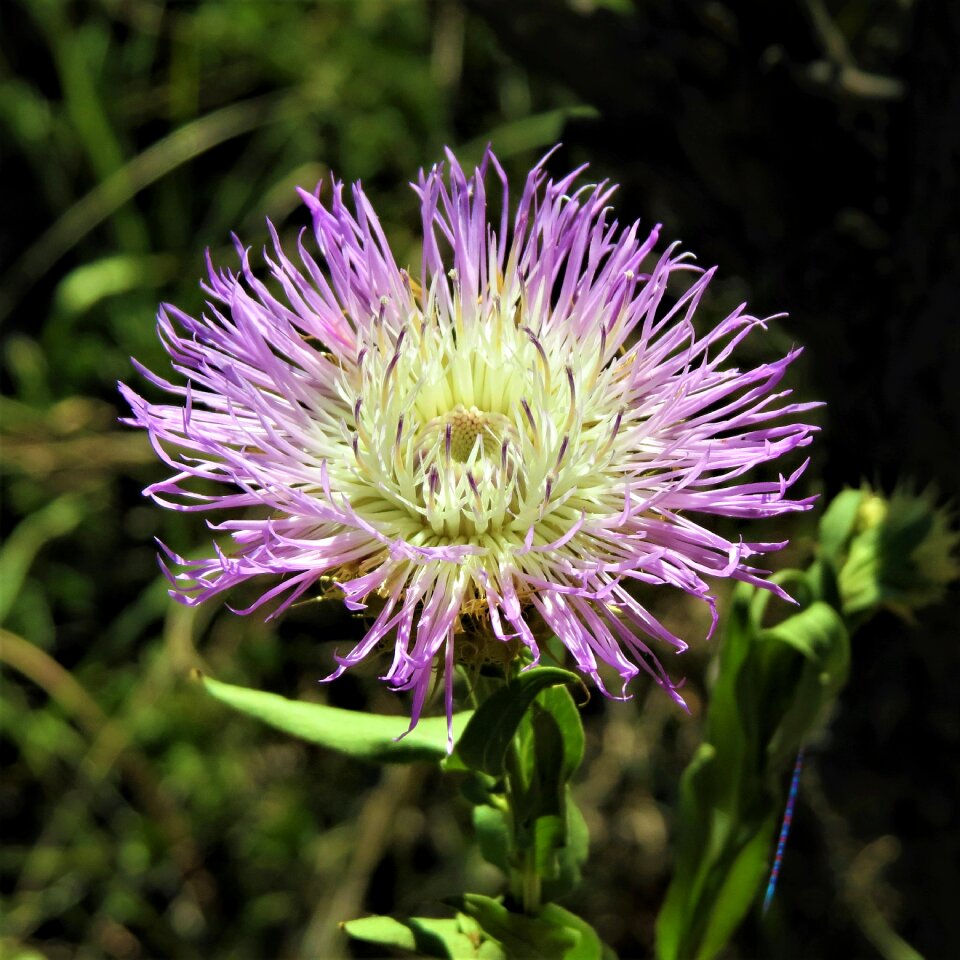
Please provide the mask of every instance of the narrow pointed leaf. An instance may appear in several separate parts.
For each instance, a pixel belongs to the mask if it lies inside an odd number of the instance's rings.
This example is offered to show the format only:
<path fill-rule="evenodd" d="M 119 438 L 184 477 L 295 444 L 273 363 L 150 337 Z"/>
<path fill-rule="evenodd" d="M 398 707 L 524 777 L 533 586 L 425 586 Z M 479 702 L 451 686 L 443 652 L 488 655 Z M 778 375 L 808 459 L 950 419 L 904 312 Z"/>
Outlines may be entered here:
<path fill-rule="evenodd" d="M 501 776 L 504 770 L 504 755 L 528 709 L 542 690 L 559 684 L 580 682 L 578 675 L 562 669 L 553 667 L 537 667 L 524 672 L 486 699 L 472 716 L 457 744 L 456 753 L 468 768 L 479 770 L 492 776 Z"/>
<path fill-rule="evenodd" d="M 546 905 L 538 916 L 529 916 L 511 911 L 498 901 L 481 895 L 469 894 L 450 900 L 460 910 L 477 921 L 484 933 L 501 944 L 507 957 L 528 960 L 602 960 L 602 946 L 595 932 L 583 921 L 555 905 Z"/>
<path fill-rule="evenodd" d="M 569 780 L 579 767 L 583 759 L 585 746 L 584 732 L 579 710 L 567 686 L 554 686 L 541 691 L 536 699 L 537 706 L 551 715 L 555 721 L 562 738 L 562 775 L 565 780 Z"/>
<path fill-rule="evenodd" d="M 473 811 L 473 825 L 481 855 L 490 863 L 500 869 L 505 875 L 509 875 L 510 830 L 505 814 L 502 810 L 486 805 L 477 805 Z"/>
<path fill-rule="evenodd" d="M 818 600 L 772 628 L 761 628 L 764 602 L 747 587 L 735 593 L 707 714 L 706 738 L 681 780 L 674 875 L 657 923 L 657 955 L 660 960 L 709 960 L 722 950 L 759 894 L 771 860 L 776 827 L 782 813 L 784 776 L 799 748 L 818 726 L 846 680 L 849 664 L 849 636 L 842 620 L 834 608 Z"/>
<path fill-rule="evenodd" d="M 485 960 L 503 960 L 504 956 L 498 945 L 464 929 L 464 923 L 457 919 L 412 918 L 399 920 L 383 916 L 372 916 L 342 923 L 343 930 L 353 938 L 381 946 L 410 952 L 422 957 L 445 958 L 452 960 L 468 960 L 473 957 Z"/>
<path fill-rule="evenodd" d="M 797 750 L 820 720 L 845 683 L 849 672 L 850 660 L 849 636 L 841 618 L 833 608 L 823 603 L 814 604 L 775 627 L 761 631 L 757 641 L 765 655 L 762 664 L 762 688 L 766 695 L 765 716 L 771 718 L 766 738 L 770 770 L 777 773 L 795 757 Z"/>
<path fill-rule="evenodd" d="M 575 803 L 568 785 L 565 804 L 566 818 L 565 844 L 556 851 L 556 877 L 543 879 L 542 893 L 545 900 L 555 900 L 570 894 L 581 885 L 581 871 L 589 853 L 589 830 L 583 815 Z"/>
<path fill-rule="evenodd" d="M 754 894 L 768 874 L 770 865 L 770 851 L 777 825 L 775 815 L 771 815 L 732 858 L 729 868 L 723 875 L 713 900 L 713 905 L 695 960 L 711 960 L 722 950 L 744 919 L 755 899 Z"/>
<path fill-rule="evenodd" d="M 565 960 L 599 960 L 613 956 L 611 949 L 603 944 L 596 932 L 586 921 L 560 906 L 554 903 L 549 903 L 543 907 L 539 914 L 539 918 L 553 925 L 574 930 L 580 933 L 580 939 L 577 945 L 565 954 Z"/>
<path fill-rule="evenodd" d="M 445 717 L 423 718 L 412 731 L 401 739 L 408 725 L 406 718 L 377 715 L 288 699 L 275 694 L 223 683 L 207 677 L 200 677 L 203 687 L 214 698 L 240 712 L 246 714 L 288 734 L 360 759 L 382 763 L 442 760 L 447 754 L 447 721 Z M 467 712 L 454 715 L 454 734 L 464 728 L 471 714 Z"/>

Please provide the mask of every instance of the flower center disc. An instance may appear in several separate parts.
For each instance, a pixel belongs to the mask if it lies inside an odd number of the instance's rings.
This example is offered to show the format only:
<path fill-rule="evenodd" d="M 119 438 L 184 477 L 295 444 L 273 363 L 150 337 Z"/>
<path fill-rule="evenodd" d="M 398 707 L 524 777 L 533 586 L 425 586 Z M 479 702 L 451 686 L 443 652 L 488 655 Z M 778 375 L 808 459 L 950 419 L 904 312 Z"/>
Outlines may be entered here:
<path fill-rule="evenodd" d="M 466 462 L 474 448 L 478 437 L 485 435 L 480 443 L 484 449 L 493 438 L 487 417 L 475 407 L 465 408 L 460 404 L 446 416 L 446 425 L 450 427 L 450 454 L 453 459 L 461 463 Z"/>

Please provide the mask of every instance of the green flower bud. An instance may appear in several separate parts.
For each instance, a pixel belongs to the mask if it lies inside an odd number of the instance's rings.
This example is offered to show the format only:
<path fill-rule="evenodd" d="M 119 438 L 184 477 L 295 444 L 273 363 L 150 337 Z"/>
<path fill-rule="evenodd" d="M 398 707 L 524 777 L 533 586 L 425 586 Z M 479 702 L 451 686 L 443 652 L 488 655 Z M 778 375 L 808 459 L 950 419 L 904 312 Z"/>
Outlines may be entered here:
<path fill-rule="evenodd" d="M 953 527 L 953 517 L 948 509 L 936 507 L 935 496 L 930 490 L 917 494 L 907 488 L 898 488 L 888 499 L 864 486 L 860 491 L 845 491 L 834 503 L 839 505 L 843 497 L 842 509 L 831 509 L 824 518 L 824 526 L 830 526 L 828 539 L 832 555 L 827 558 L 837 572 L 837 584 L 843 614 L 848 617 L 868 615 L 882 606 L 909 620 L 915 610 L 941 601 L 948 584 L 958 577 L 960 570 L 955 551 L 960 535 Z"/>

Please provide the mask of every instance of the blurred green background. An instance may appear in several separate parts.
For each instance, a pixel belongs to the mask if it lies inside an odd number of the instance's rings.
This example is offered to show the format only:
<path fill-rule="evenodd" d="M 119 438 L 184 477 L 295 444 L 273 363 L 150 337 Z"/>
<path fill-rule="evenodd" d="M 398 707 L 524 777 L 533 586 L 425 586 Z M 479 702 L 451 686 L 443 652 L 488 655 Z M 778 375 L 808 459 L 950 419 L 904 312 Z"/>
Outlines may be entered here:
<path fill-rule="evenodd" d="M 402 261 L 416 260 L 416 200 L 405 184 L 449 144 L 470 161 L 491 141 L 515 182 L 551 144 L 563 140 L 553 171 L 590 159 L 594 176 L 620 181 L 619 219 L 657 221 L 721 272 L 705 317 L 748 297 L 755 313 L 791 312 L 748 358 L 770 358 L 795 341 L 810 347 L 792 377 L 800 395 L 829 401 L 806 487 L 832 494 L 845 483 L 936 482 L 943 496 L 960 493 L 957 308 L 960 303 L 958 5 L 927 0 L 790 0 L 777 4 L 684 0 L 399 0 L 168 0 L 6 0 L 0 12 L 0 318 L 2 322 L 2 753 L 0 886 L 3 957 L 284 958 L 366 956 L 343 940 L 336 923 L 367 911 L 415 913 L 463 887 L 495 893 L 498 877 L 467 849 L 467 809 L 429 769 L 377 770 L 283 738 L 208 701 L 187 677 L 193 666 L 226 680 L 294 696 L 402 715 L 407 705 L 377 685 L 374 667 L 321 688 L 333 651 L 359 629 L 337 604 L 300 606 L 275 624 L 235 616 L 216 602 L 194 612 L 171 604 L 156 569 L 154 536 L 185 552 L 205 549 L 203 524 L 156 509 L 138 491 L 163 473 L 144 436 L 120 427 L 116 379 L 137 380 L 127 358 L 164 368 L 152 318 L 161 299 L 198 313 L 204 249 L 231 266 L 231 230 L 259 250 L 269 216 L 289 239 L 307 222 L 293 188 L 336 174 L 363 180 Z M 954 905 L 960 842 L 956 802 L 960 777 L 955 594 L 912 627 L 882 616 L 855 642 L 853 676 L 828 735 L 812 749 L 774 915 L 747 923 L 729 956 L 909 958 L 894 930 L 930 958 L 956 955 L 960 917 Z M 649 955 L 654 920 L 669 874 L 670 811 L 680 771 L 696 746 L 710 647 L 698 642 L 683 661 L 693 718 L 643 688 L 632 703 L 587 705 L 588 756 L 576 792 L 592 831 L 593 855 L 576 909 L 626 958 Z M 758 539 L 794 538 L 783 565 L 809 556 L 815 517 L 752 528 Z M 702 637 L 703 611 L 655 594 L 651 601 L 677 630 Z"/>

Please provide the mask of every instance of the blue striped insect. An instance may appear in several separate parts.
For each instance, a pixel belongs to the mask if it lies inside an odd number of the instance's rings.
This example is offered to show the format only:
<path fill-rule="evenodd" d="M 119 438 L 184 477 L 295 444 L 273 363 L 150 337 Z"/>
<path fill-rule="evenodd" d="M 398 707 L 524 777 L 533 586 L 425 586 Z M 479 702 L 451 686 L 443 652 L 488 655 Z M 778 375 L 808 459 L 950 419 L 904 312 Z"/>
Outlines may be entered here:
<path fill-rule="evenodd" d="M 764 898 L 762 913 L 766 913 L 773 898 L 782 863 L 785 846 L 789 835 L 799 786 L 800 777 L 804 759 L 804 747 L 801 746 L 796 759 L 790 784 L 786 806 L 776 848 L 774 860 Z"/>

